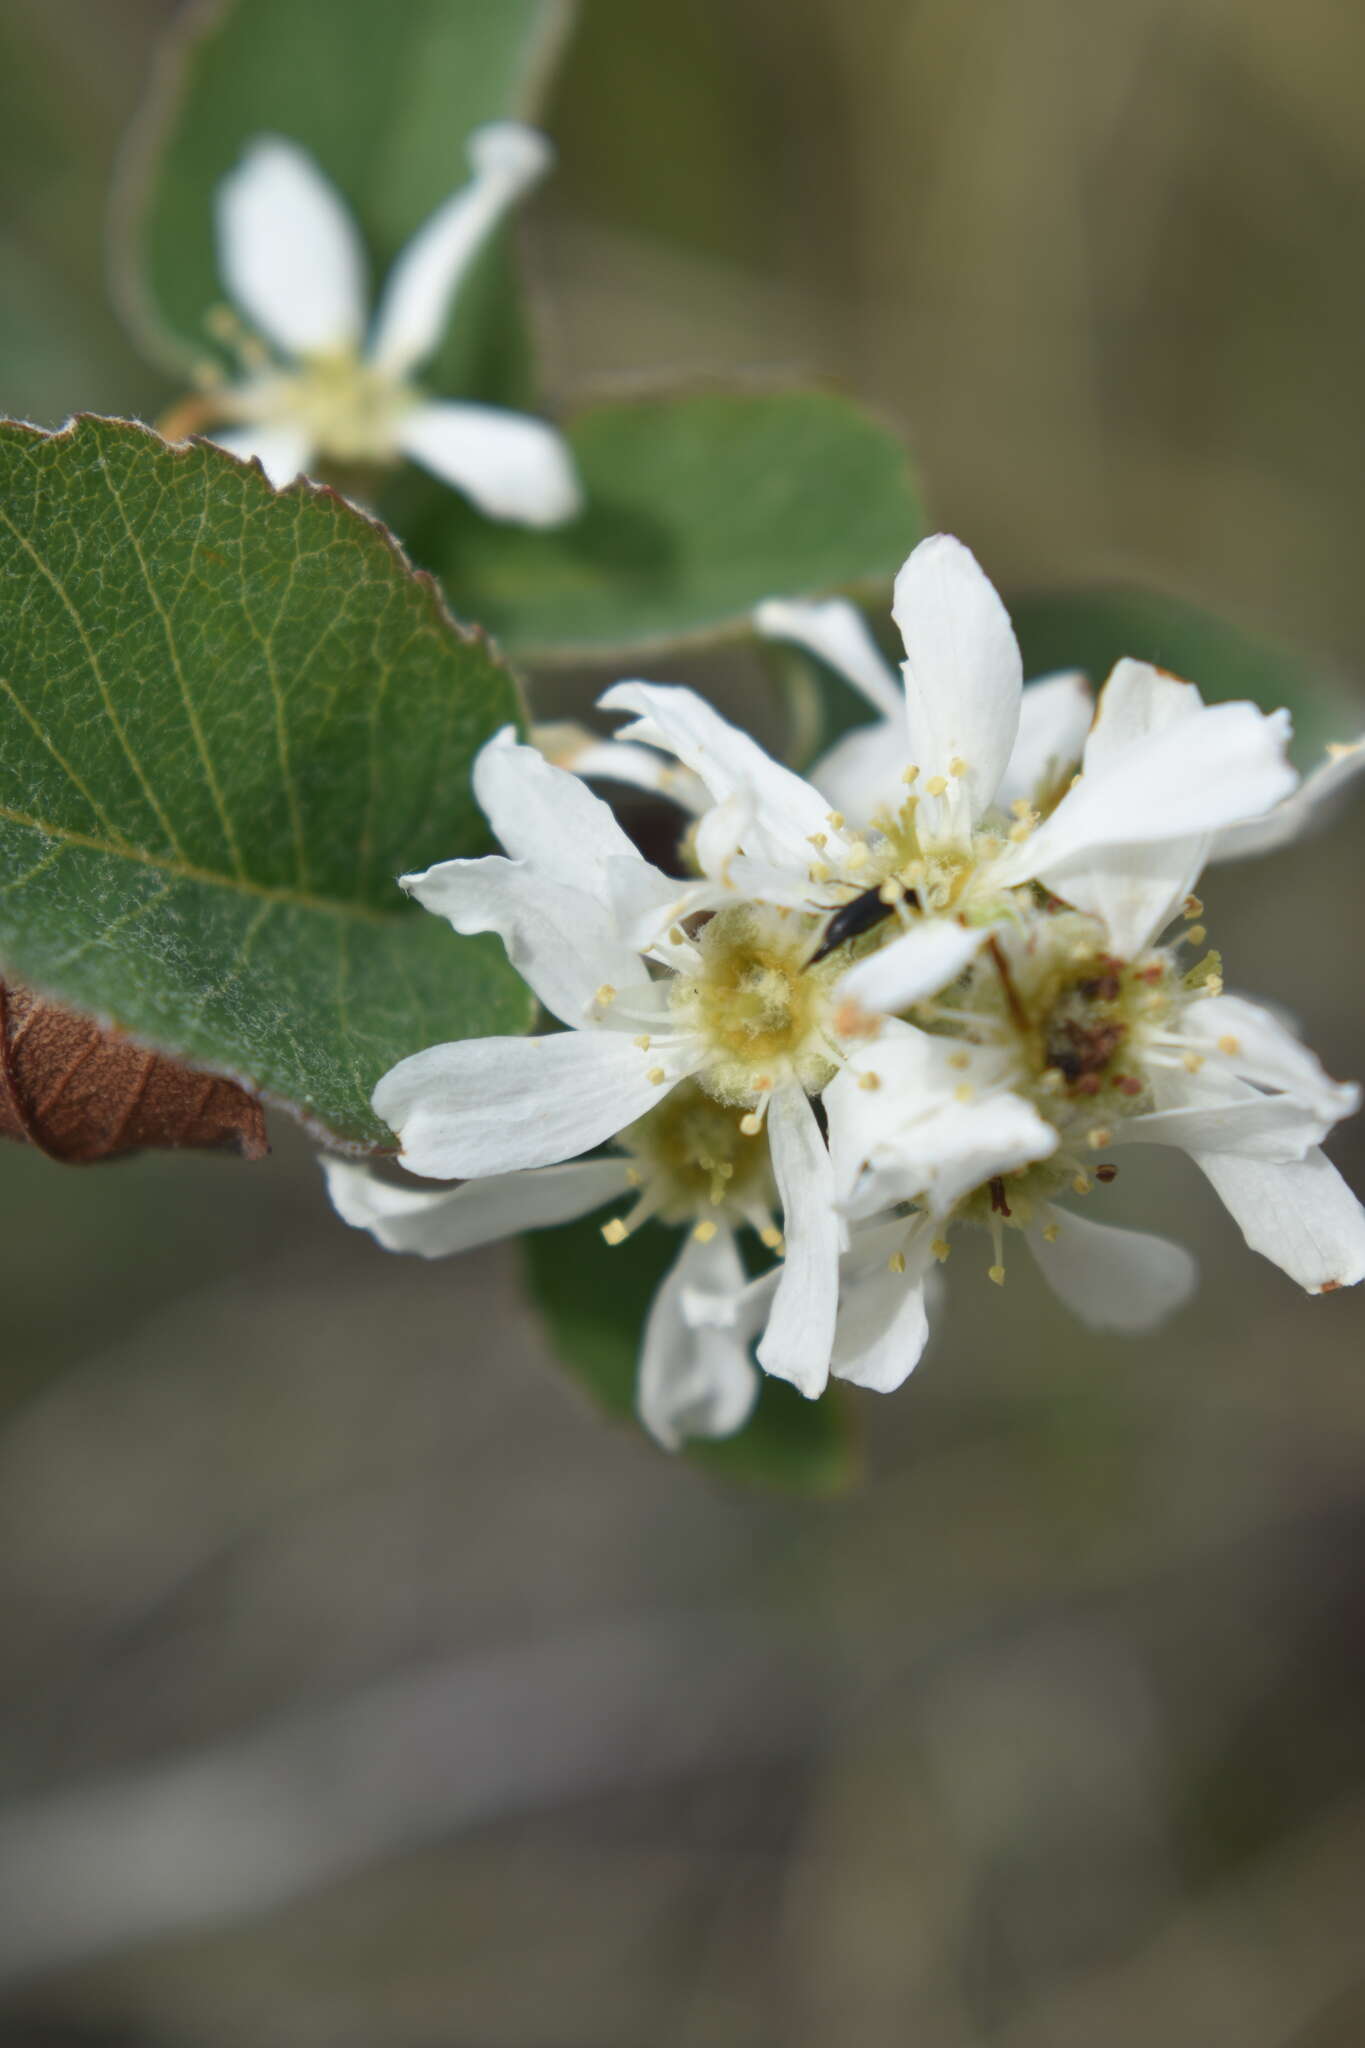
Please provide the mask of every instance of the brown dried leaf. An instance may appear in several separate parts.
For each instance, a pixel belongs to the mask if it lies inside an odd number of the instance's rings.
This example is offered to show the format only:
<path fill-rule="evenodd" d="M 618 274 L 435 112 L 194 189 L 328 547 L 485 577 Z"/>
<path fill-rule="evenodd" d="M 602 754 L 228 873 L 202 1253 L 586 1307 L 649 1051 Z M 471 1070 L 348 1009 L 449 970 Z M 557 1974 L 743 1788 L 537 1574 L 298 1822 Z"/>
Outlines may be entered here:
<path fill-rule="evenodd" d="M 174 1060 L 143 1049 L 81 1015 L 45 1001 L 23 987 L 0 981 L 0 1134 L 35 1146 L 64 1163 L 92 1163 L 149 1147 L 234 1148 L 246 1159 L 260 1158 L 269 1151 L 261 1103 L 230 1080 L 194 1071 Z"/>

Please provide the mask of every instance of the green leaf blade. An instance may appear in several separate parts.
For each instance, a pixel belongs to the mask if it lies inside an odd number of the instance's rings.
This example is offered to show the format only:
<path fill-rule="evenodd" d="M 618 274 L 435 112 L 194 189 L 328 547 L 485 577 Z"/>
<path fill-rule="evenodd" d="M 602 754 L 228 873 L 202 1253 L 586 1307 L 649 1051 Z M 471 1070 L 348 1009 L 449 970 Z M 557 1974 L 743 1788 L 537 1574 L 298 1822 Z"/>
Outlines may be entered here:
<path fill-rule="evenodd" d="M 787 389 L 663 396 L 594 405 L 569 424 L 569 437 L 583 480 L 588 510 L 572 526 L 540 535 L 480 521 L 449 495 L 433 518 L 407 531 L 415 555 L 434 569 L 513 654 L 528 661 L 589 658 L 746 632 L 754 605 L 764 598 L 887 585 L 923 529 L 921 511 L 905 452 L 895 436 L 852 402 L 824 391 Z"/>
<path fill-rule="evenodd" d="M 526 1265 L 532 1292 L 544 1313 L 558 1357 L 593 1402 L 621 1421 L 634 1420 L 637 1364 L 650 1302 L 679 1249 L 678 1234 L 653 1224 L 623 1247 L 606 1246 L 595 1218 L 530 1235 L 524 1240 Z M 857 1477 L 858 1458 L 840 1388 L 831 1388 L 819 1401 L 808 1401 L 783 1382 L 764 1377 L 755 1414 L 743 1431 L 722 1441 L 693 1440 L 684 1447 L 685 1458 L 731 1483 L 757 1485 L 800 1495 L 827 1496 L 846 1491 Z"/>
<path fill-rule="evenodd" d="M 462 941 L 400 896 L 396 875 L 487 844 L 468 779 L 473 754 L 494 729 L 521 718 L 516 682 L 480 636 L 460 632 L 430 582 L 414 575 L 385 531 L 330 493 L 302 484 L 276 494 L 260 474 L 206 445 L 171 450 L 143 428 L 85 419 L 57 436 L 12 426 L 0 429 L 0 600 L 5 616 L 5 672 L 0 690 L 0 958 L 14 975 L 163 1049 L 241 1079 L 343 1142 L 369 1148 L 389 1141 L 367 1103 L 374 1081 L 399 1057 L 445 1038 L 527 1028 L 530 999 L 492 941 Z"/>

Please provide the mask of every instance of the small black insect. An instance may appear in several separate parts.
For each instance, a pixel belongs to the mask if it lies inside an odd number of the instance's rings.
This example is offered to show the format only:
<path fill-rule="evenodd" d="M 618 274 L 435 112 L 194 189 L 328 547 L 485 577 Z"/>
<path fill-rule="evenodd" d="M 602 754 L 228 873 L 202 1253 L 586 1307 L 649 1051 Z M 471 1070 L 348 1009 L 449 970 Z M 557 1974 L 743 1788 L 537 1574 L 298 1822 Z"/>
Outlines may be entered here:
<path fill-rule="evenodd" d="M 882 895 L 882 884 L 878 884 L 863 892 L 841 907 L 833 914 L 809 963 L 814 966 L 845 943 L 872 929 L 894 913 L 897 903 L 886 901 Z M 913 908 L 918 906 L 918 899 L 914 891 L 907 891 L 900 900 Z"/>

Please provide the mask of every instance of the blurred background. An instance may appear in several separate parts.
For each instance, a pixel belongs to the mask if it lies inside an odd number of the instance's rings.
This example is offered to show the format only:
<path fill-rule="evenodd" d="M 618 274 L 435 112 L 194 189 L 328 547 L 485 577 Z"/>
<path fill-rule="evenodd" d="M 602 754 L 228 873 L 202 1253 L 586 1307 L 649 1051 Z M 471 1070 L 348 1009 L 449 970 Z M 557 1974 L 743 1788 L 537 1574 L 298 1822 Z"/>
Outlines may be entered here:
<path fill-rule="evenodd" d="M 867 1479 L 852 1497 L 813 1506 L 729 1493 L 590 1414 L 551 1363 L 510 1250 L 432 1268 L 390 1258 L 330 1218 L 307 1141 L 278 1118 L 268 1163 L 154 1157 L 80 1172 L 10 1147 L 0 1154 L 5 1339 L 0 1411 L 0 2041 L 7 2048 L 754 2048 L 914 2042 L 928 2048 L 1353 2048 L 1365 2038 L 1365 1502 L 1361 1303 L 1306 1299 L 1250 1253 L 1178 1157 L 1126 1166 L 1105 1213 L 1190 1237 L 1205 1268 L 1200 1300 L 1158 1341 L 1100 1340 L 1072 1326 L 1017 1261 L 1002 1295 L 960 1259 L 933 1351 L 900 1396 L 861 1399 Z M 561 401 L 620 377 L 796 369 L 837 378 L 901 425 L 929 478 L 934 519 L 964 536 L 1007 588 L 1125 574 L 1177 591 L 1320 656 L 1360 703 L 1365 15 L 1340 0 L 692 0 L 687 9 L 592 0 L 549 116 L 563 164 L 528 225 L 549 384 Z M 169 9 L 158 0 L 4 0 L 0 8 L 0 409 L 54 425 L 73 408 L 155 415 L 169 394 L 118 331 L 102 274 L 109 170 Z M 1323 839 L 1207 879 L 1208 921 L 1235 983 L 1291 1006 L 1334 1073 L 1360 1072 L 1365 970 L 1357 940 L 1365 813 Z M 1361 1186 L 1365 1147 L 1349 1128 L 1334 1155 Z"/>

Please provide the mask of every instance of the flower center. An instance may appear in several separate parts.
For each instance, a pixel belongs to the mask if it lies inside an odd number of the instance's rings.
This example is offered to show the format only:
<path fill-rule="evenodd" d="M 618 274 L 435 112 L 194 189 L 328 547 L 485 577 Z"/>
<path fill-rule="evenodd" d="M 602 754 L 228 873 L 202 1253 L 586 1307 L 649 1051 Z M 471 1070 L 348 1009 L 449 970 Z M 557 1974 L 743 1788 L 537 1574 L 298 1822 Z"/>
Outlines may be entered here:
<path fill-rule="evenodd" d="M 700 933 L 701 968 L 694 977 L 680 978 L 671 992 L 671 1003 L 683 1022 L 703 1039 L 710 1057 L 699 1075 L 703 1086 L 717 1101 L 750 1105 L 774 1087 L 794 1079 L 812 1095 L 824 1087 L 837 1069 L 828 1029 L 829 992 L 842 967 L 832 961 L 807 965 L 821 924 L 815 917 L 783 913 L 763 906 L 745 905 L 719 912 Z"/>
<path fill-rule="evenodd" d="M 670 1224 L 691 1221 L 711 1210 L 731 1207 L 745 1215 L 768 1210 L 774 1199 L 767 1145 L 743 1133 L 733 1110 L 726 1109 L 693 1080 L 685 1081 L 674 1088 L 660 1105 L 622 1133 L 618 1142 L 641 1166 L 643 1183 L 651 1197 L 651 1211 Z"/>
<path fill-rule="evenodd" d="M 369 364 L 355 350 L 339 350 L 311 357 L 296 371 L 270 377 L 258 392 L 269 415 L 305 429 L 320 453 L 339 463 L 385 463 L 396 459 L 398 422 L 418 399 L 414 388 Z"/>

